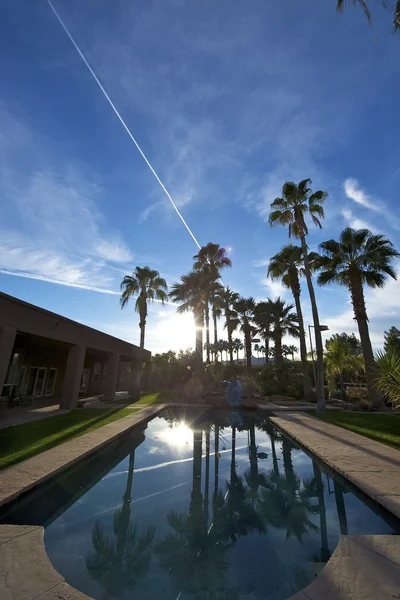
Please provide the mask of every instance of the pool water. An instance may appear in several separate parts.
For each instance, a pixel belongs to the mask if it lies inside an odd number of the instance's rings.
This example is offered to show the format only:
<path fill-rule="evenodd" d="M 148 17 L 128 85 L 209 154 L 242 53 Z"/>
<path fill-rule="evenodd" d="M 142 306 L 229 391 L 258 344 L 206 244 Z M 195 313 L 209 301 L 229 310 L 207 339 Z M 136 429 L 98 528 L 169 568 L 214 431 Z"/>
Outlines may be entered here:
<path fill-rule="evenodd" d="M 284 600 L 310 583 L 318 574 L 334 551 L 341 534 L 390 534 L 399 532 L 397 522 L 327 471 L 283 435 L 268 421 L 239 413 L 182 413 L 171 411 L 149 422 L 145 431 L 139 429 L 130 437 L 69 477 L 59 478 L 48 489 L 37 492 L 34 500 L 8 515 L 8 522 L 33 522 L 45 525 L 45 544 L 49 559 L 70 585 L 98 600 L 115 598 L 149 600 L 161 598 L 167 600 Z"/>

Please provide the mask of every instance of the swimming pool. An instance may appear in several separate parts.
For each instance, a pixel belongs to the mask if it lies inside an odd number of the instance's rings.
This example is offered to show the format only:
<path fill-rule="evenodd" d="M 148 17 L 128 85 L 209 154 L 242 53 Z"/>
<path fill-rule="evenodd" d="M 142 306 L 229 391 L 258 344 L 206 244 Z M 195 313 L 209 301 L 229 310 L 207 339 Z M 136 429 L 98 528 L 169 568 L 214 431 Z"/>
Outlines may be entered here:
<path fill-rule="evenodd" d="M 24 498 L 1 517 L 4 522 L 44 525 L 46 550 L 51 561 L 68 583 L 97 600 L 108 598 L 132 599 L 201 600 L 284 600 L 310 583 L 323 567 L 335 549 L 341 534 L 399 534 L 399 523 L 309 456 L 275 428 L 268 420 L 238 412 L 175 411 L 167 412 L 141 427 Z"/>

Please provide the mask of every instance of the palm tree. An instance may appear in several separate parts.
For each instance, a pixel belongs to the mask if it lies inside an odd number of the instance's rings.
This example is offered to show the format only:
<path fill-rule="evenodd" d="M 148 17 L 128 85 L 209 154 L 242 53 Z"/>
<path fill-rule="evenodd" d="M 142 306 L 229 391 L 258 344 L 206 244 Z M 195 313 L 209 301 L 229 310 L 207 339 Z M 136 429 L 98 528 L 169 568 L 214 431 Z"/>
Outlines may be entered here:
<path fill-rule="evenodd" d="M 363 285 L 382 288 L 388 276 L 396 280 L 396 274 L 391 264 L 394 258 L 398 258 L 400 255 L 389 240 L 381 234 L 374 235 L 367 229 L 353 230 L 355 229 L 347 228 L 342 231 L 339 241 L 329 240 L 320 245 L 323 255 L 316 259 L 316 265 L 321 271 L 318 277 L 318 282 L 321 286 L 332 282 L 345 286 L 350 290 L 355 319 L 357 322 L 365 365 L 366 375 L 370 401 L 376 406 L 383 403 L 374 383 L 376 376 L 376 367 L 369 332 Z"/>
<path fill-rule="evenodd" d="M 376 356 L 377 372 L 377 377 L 375 381 L 376 387 L 385 394 L 387 394 L 392 402 L 393 408 L 400 408 L 400 357 L 398 353 L 392 350 L 386 353 L 378 352 Z"/>
<path fill-rule="evenodd" d="M 282 342 L 283 335 L 290 335 L 294 337 L 299 337 L 300 334 L 297 315 L 293 312 L 294 305 L 288 304 L 279 298 L 272 303 L 273 330 L 273 334 L 275 346 L 275 359 L 278 364 L 282 363 L 283 359 Z"/>
<path fill-rule="evenodd" d="M 305 179 L 296 184 L 292 182 L 286 182 L 282 188 L 282 197 L 275 199 L 271 205 L 272 211 L 269 218 L 270 225 L 288 225 L 289 235 L 300 239 L 303 254 L 304 268 L 311 304 L 315 331 L 317 360 L 317 411 L 321 413 L 325 410 L 323 347 L 318 311 L 312 279 L 306 240 L 308 232 L 305 216 L 310 215 L 315 225 L 320 228 L 322 227 L 320 219 L 324 217 L 323 203 L 327 197 L 327 193 L 320 190 L 313 193 L 310 187 L 312 179 Z"/>
<path fill-rule="evenodd" d="M 336 336 L 326 342 L 325 359 L 325 363 L 329 394 L 334 394 L 336 378 L 339 378 L 342 397 L 345 401 L 344 372 L 356 372 L 361 370 L 363 365 L 361 355 L 355 355 L 349 342 L 338 336 Z"/>
<path fill-rule="evenodd" d="M 229 348 L 230 362 L 231 366 L 233 363 L 233 347 L 232 336 L 237 315 L 233 308 L 234 304 L 239 300 L 239 294 L 231 290 L 228 285 L 225 289 L 221 285 L 216 294 L 215 299 L 219 307 L 224 311 L 225 321 L 225 327 L 227 331 Z"/>
<path fill-rule="evenodd" d="M 130 298 L 137 296 L 135 307 L 136 312 L 138 312 L 140 317 L 139 325 L 140 329 L 140 348 L 143 349 L 145 340 L 145 330 L 147 315 L 147 305 L 148 301 L 160 300 L 163 305 L 167 297 L 167 285 L 165 279 L 161 278 L 159 272 L 151 269 L 147 266 L 143 267 L 136 267 L 135 271 L 130 275 L 126 275 L 121 283 L 121 290 L 123 290 L 120 300 L 122 310 L 127 304 Z"/>
<path fill-rule="evenodd" d="M 303 381 L 304 395 L 306 400 L 310 400 L 311 396 L 311 389 L 307 359 L 306 336 L 300 299 L 301 289 L 299 276 L 304 273 L 302 250 L 300 247 L 289 244 L 281 249 L 281 251 L 271 258 L 268 269 L 268 275 L 273 280 L 281 280 L 284 286 L 290 288 L 294 299 L 295 303 L 299 326 L 300 338 L 299 336 L 300 346 L 300 352 L 303 374 Z"/>
<path fill-rule="evenodd" d="M 203 272 L 205 276 L 204 282 L 205 304 L 206 341 L 208 345 L 210 341 L 209 330 L 209 304 L 213 294 L 215 294 L 215 286 L 220 276 L 220 269 L 232 266 L 232 262 L 226 255 L 226 249 L 221 247 L 217 244 L 211 242 L 201 248 L 197 254 L 193 257 L 194 261 L 194 269 Z M 209 362 L 210 358 L 209 353 L 207 355 L 207 362 Z"/>
<path fill-rule="evenodd" d="M 257 327 L 259 333 L 265 343 L 265 352 L 266 362 L 268 362 L 269 352 L 269 342 L 271 337 L 272 315 L 272 302 L 269 298 L 267 301 L 257 303 L 254 312 L 254 322 Z"/>
<path fill-rule="evenodd" d="M 196 329 L 195 349 L 196 353 L 196 360 L 198 367 L 201 367 L 203 360 L 203 332 L 206 294 L 204 293 L 205 281 L 206 278 L 202 272 L 198 271 L 193 271 L 186 275 L 182 275 L 180 283 L 174 283 L 168 297 L 175 303 L 182 303 L 177 309 L 177 313 L 183 313 L 189 311 L 193 311 Z"/>
<path fill-rule="evenodd" d="M 266 352 L 265 346 L 261 345 L 259 347 L 259 352 L 263 355 L 265 356 L 265 350 Z M 266 363 L 266 359 L 265 357 L 265 361 Z"/>
<path fill-rule="evenodd" d="M 256 343 L 253 348 L 254 348 L 254 350 L 257 354 L 257 358 L 259 358 L 260 351 L 260 347 L 258 343 Z"/>
<path fill-rule="evenodd" d="M 239 352 L 244 349 L 244 346 L 242 340 L 239 339 L 241 338 L 235 338 L 232 343 L 233 344 L 233 348 L 236 353 L 236 359 L 238 363 L 239 361 Z"/>
<path fill-rule="evenodd" d="M 297 346 L 293 345 L 289 345 L 288 347 L 289 353 L 292 357 L 293 362 L 294 360 L 294 355 L 298 353 L 298 349 Z"/>
<path fill-rule="evenodd" d="M 251 361 L 252 353 L 251 342 L 253 335 L 254 329 L 251 323 L 254 315 L 254 311 L 256 304 L 254 298 L 250 297 L 251 298 L 241 298 L 235 303 L 234 307 L 237 313 L 237 319 L 234 319 L 235 330 L 240 323 L 240 328 L 244 335 L 247 367 L 248 372 L 251 372 L 252 366 Z"/>

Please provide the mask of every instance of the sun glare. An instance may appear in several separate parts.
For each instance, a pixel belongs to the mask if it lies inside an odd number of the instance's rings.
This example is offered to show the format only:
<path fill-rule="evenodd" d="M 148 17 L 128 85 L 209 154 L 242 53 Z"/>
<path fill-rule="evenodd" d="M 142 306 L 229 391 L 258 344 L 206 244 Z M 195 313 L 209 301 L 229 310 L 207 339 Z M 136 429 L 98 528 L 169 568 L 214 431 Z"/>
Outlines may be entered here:
<path fill-rule="evenodd" d="M 168 445 L 173 446 L 177 448 L 182 448 L 186 446 L 191 446 L 193 442 L 193 432 L 184 421 L 181 422 L 172 428 L 168 428 L 163 431 L 160 436 Z"/>
<path fill-rule="evenodd" d="M 157 328 L 158 343 L 162 344 L 166 348 L 177 351 L 181 349 L 186 349 L 194 346 L 195 338 L 195 328 L 193 316 L 191 313 L 181 314 L 176 313 L 161 320 Z"/>

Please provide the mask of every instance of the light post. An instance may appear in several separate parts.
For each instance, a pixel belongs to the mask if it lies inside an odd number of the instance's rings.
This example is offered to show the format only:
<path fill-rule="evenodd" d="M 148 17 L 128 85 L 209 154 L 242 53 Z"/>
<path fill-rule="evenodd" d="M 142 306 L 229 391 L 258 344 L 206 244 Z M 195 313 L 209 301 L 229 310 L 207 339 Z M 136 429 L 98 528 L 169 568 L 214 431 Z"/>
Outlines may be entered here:
<path fill-rule="evenodd" d="M 312 359 L 313 370 L 315 387 L 317 388 L 317 377 L 315 361 L 314 356 L 313 344 L 312 343 L 311 328 L 312 328 L 316 329 L 314 325 L 310 325 L 308 326 L 309 330 L 309 335 L 311 351 Z M 328 331 L 329 327 L 325 325 L 320 325 L 320 327 L 319 328 L 321 332 L 324 331 Z"/>

